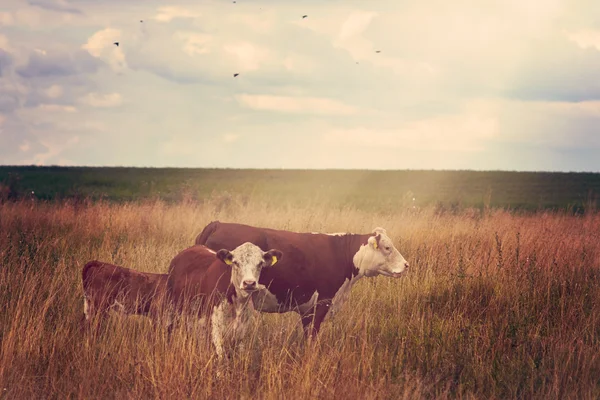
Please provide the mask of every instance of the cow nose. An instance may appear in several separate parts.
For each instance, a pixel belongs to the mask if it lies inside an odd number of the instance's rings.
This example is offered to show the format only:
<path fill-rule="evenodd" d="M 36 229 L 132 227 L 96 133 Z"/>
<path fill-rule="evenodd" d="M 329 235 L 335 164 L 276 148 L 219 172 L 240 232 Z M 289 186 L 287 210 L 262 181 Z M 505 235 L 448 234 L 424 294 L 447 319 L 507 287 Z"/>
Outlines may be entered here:
<path fill-rule="evenodd" d="M 244 289 L 255 289 L 256 287 L 256 281 L 254 280 L 244 280 L 243 283 Z"/>

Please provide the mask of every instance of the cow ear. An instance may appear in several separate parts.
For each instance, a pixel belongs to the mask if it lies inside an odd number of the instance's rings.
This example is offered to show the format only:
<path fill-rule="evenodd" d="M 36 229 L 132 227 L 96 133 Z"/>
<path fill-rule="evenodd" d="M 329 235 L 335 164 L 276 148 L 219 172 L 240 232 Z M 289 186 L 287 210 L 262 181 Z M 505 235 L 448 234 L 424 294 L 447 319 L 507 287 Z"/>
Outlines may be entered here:
<path fill-rule="evenodd" d="M 265 253 L 263 257 L 266 263 L 267 263 L 266 266 L 272 266 L 276 264 L 282 257 L 282 252 L 278 250 L 274 249 L 272 249 Z"/>
<path fill-rule="evenodd" d="M 386 234 L 387 236 L 387 232 L 384 228 L 380 227 L 376 227 L 373 231 L 373 233 Z"/>
<path fill-rule="evenodd" d="M 374 249 L 378 249 L 379 247 L 379 242 L 381 238 L 381 236 L 378 232 L 378 234 L 369 238 L 368 243 L 373 246 Z"/>
<path fill-rule="evenodd" d="M 223 262 L 228 265 L 232 265 L 233 263 L 233 256 L 229 251 L 225 249 L 222 249 L 217 252 L 217 258 L 218 258 Z"/>
<path fill-rule="evenodd" d="M 375 250 L 378 247 L 377 242 L 374 236 L 370 236 L 368 240 L 368 245 L 372 246 Z"/>

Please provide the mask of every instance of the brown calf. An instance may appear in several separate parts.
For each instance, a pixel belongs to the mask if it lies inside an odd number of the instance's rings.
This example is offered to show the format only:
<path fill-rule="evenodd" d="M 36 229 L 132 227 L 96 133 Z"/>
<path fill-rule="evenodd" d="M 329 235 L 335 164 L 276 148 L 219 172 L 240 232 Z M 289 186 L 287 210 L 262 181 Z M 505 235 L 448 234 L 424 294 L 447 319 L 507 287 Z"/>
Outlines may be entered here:
<path fill-rule="evenodd" d="M 166 292 L 167 274 L 146 273 L 111 264 L 98 261 L 90 261 L 83 267 L 82 276 L 84 299 L 84 307 L 83 326 L 88 326 L 95 314 L 100 318 L 99 323 L 103 320 L 111 309 L 128 315 L 137 314 L 156 318 Z"/>

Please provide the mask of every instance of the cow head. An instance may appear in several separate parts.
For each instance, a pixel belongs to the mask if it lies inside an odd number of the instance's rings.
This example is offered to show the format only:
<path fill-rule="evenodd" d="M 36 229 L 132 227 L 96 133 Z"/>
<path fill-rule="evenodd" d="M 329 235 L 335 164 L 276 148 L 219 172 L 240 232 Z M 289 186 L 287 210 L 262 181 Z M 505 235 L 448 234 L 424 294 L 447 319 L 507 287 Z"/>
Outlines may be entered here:
<path fill-rule="evenodd" d="M 274 249 L 264 252 L 257 246 L 251 243 L 247 242 L 230 251 L 222 249 L 217 252 L 217 257 L 226 264 L 232 266 L 232 274 L 231 281 L 239 295 L 246 296 L 251 292 L 259 289 L 258 282 L 262 268 L 267 268 L 273 266 L 282 256 L 282 252 Z"/>
<path fill-rule="evenodd" d="M 385 229 L 377 227 L 373 232 L 375 235 L 370 237 L 366 245 L 362 245 L 353 258 L 353 262 L 356 268 L 363 274 L 368 277 L 379 275 L 379 274 L 392 277 L 399 277 L 409 266 L 409 264 L 394 246 L 392 241 L 387 235 Z"/>

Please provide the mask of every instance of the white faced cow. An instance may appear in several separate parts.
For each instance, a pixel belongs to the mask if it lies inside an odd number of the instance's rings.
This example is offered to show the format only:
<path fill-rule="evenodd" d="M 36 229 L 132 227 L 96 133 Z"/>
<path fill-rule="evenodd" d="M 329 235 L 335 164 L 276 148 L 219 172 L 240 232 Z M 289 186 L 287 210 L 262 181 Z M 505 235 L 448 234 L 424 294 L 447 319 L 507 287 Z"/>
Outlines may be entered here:
<path fill-rule="evenodd" d="M 214 221 L 205 227 L 196 240 L 196 244 L 203 245 L 213 249 L 232 249 L 244 242 L 251 242 L 264 250 L 270 248 L 278 248 L 286 255 L 277 268 L 263 270 L 258 283 L 267 287 L 253 294 L 255 308 L 263 312 L 278 313 L 293 311 L 300 313 L 306 336 L 316 336 L 324 318 L 331 308 L 336 309 L 345 300 L 352 285 L 361 278 L 382 275 L 395 278 L 401 276 L 410 265 L 394 246 L 392 241 L 383 228 L 376 228 L 371 234 L 336 234 L 302 233 L 255 227 L 239 224 Z"/>
<path fill-rule="evenodd" d="M 243 344 L 249 321 L 254 311 L 251 294 L 262 288 L 258 282 L 262 271 L 267 271 L 282 258 L 282 252 L 274 249 L 265 252 L 251 243 L 242 243 L 230 251 L 225 249 L 215 252 L 201 245 L 193 246 L 184 250 L 175 257 L 170 264 L 167 286 L 168 294 L 178 312 L 183 313 L 193 312 L 196 316 L 210 320 L 212 327 L 212 340 L 219 358 L 223 358 L 225 342 L 232 341 L 239 346 Z"/>

